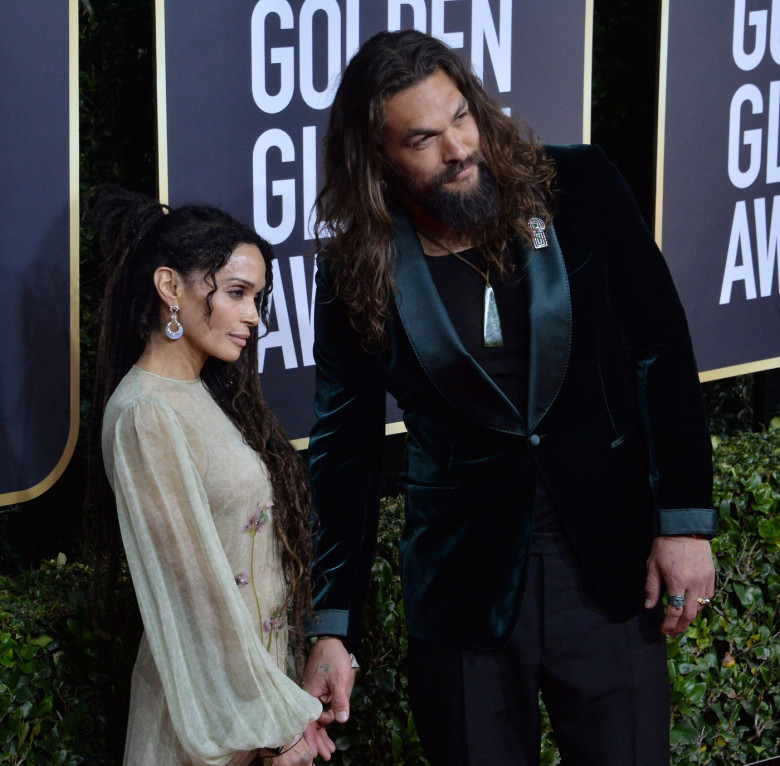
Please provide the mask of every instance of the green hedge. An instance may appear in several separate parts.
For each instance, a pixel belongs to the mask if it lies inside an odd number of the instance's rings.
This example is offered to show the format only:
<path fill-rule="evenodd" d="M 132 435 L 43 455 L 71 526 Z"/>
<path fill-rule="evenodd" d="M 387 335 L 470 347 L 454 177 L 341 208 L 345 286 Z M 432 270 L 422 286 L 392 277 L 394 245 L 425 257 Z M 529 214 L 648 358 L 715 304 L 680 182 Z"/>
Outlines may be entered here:
<path fill-rule="evenodd" d="M 122 577 L 115 596 L 117 609 L 131 616 L 122 628 L 109 632 L 92 626 L 92 568 L 79 563 L 66 564 L 62 554 L 56 560 L 43 562 L 39 568 L 11 577 L 0 577 L 0 765 L 61 766 L 121 764 L 129 693 L 129 679 L 140 635 L 134 596 L 126 576 Z"/>
<path fill-rule="evenodd" d="M 713 543 L 718 571 L 717 594 L 710 609 L 704 611 L 683 637 L 669 642 L 668 654 L 673 691 L 673 764 L 747 764 L 779 753 L 780 671 L 777 614 L 780 585 L 778 566 L 780 547 L 780 429 L 713 440 L 716 469 L 715 496 L 721 519 L 721 536 Z M 90 619 L 90 567 L 47 560 L 39 569 L 0 579 L 0 764 L 121 764 L 129 678 L 137 640 L 136 622 L 114 631 L 93 630 Z M 426 764 L 409 710 L 403 661 L 406 652 L 403 607 L 398 576 L 398 541 L 403 515 L 402 499 L 385 499 L 364 641 L 358 652 L 363 668 L 352 699 L 353 716 L 347 725 L 334 731 L 339 749 L 333 762 L 345 766 L 399 765 L 418 766 Z M 124 576 L 115 597 L 129 615 L 134 613 L 132 590 Z M 546 732 L 542 745 L 544 766 L 557 763 L 554 742 Z"/>

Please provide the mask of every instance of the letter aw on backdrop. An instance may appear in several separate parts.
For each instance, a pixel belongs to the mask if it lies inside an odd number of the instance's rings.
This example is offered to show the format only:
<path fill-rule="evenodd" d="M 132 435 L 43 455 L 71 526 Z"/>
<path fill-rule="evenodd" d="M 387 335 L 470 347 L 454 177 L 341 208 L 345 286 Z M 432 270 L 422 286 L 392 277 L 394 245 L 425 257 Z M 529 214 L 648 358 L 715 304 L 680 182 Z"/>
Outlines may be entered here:
<path fill-rule="evenodd" d="M 744 282 L 745 298 L 749 300 L 755 299 L 760 291 L 761 297 L 767 297 L 772 294 L 772 283 L 777 272 L 778 293 L 780 290 L 780 194 L 772 198 L 772 208 L 769 227 L 767 230 L 766 198 L 758 198 L 753 201 L 753 210 L 756 251 L 755 261 L 758 268 L 759 291 L 757 291 L 748 207 L 745 201 L 736 202 L 719 304 L 723 305 L 731 302 L 733 285 L 737 282 Z"/>
<path fill-rule="evenodd" d="M 290 257 L 287 262 L 290 270 L 293 289 L 293 298 L 298 330 L 298 338 L 303 366 L 314 366 L 313 352 L 314 330 L 313 318 L 316 293 L 316 260 L 312 257 L 299 256 Z M 279 261 L 274 259 L 273 266 L 275 276 L 269 309 L 272 323 L 275 317 L 277 329 L 270 332 L 259 340 L 258 349 L 259 372 L 263 372 L 267 350 L 281 348 L 285 369 L 297 368 L 299 365 L 282 275 Z M 311 295 L 307 287 L 307 265 L 310 266 L 311 280 Z"/>

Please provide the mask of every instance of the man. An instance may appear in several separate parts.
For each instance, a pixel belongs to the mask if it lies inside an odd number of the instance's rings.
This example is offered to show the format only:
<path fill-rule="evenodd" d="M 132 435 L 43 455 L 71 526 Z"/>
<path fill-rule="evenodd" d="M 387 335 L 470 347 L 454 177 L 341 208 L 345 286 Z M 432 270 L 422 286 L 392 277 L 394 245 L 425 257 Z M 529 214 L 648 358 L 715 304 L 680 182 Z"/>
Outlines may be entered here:
<path fill-rule="evenodd" d="M 538 690 L 543 694 L 564 763 L 582 766 L 668 765 L 669 698 L 664 635 L 680 634 L 713 594 L 714 574 L 708 539 L 715 534 L 709 437 L 685 318 L 668 271 L 621 176 L 598 149 L 586 146 L 542 147 L 522 137 L 457 55 L 441 43 L 416 31 L 380 33 L 362 46 L 345 71 L 331 111 L 325 154 L 325 183 L 318 201 L 319 224 L 332 237 L 319 262 L 316 315 L 317 415 L 309 449 L 314 501 L 319 520 L 312 648 L 303 686 L 332 706 L 321 722 L 346 720 L 353 673 L 348 652 L 358 640 L 375 539 L 385 391 L 396 397 L 408 432 L 408 473 L 401 569 L 409 634 L 409 690 L 420 738 L 432 764 L 538 764 L 540 726 Z M 663 582 L 671 596 L 665 612 L 660 598 Z"/>

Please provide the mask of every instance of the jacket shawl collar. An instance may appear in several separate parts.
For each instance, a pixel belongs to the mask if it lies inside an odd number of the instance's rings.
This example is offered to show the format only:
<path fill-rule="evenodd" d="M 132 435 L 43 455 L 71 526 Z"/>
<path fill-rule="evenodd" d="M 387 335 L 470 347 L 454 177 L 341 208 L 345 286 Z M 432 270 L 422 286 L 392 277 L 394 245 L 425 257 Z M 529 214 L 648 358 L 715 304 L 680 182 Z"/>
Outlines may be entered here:
<path fill-rule="evenodd" d="M 396 250 L 395 299 L 401 321 L 416 355 L 427 376 L 449 404 L 466 417 L 495 430 L 521 435 L 531 432 L 550 408 L 562 384 L 568 363 L 571 338 L 571 301 L 563 258 L 553 227 L 548 233 L 549 246 L 542 251 L 527 252 L 530 262 L 524 279 L 529 303 L 530 327 L 529 350 L 529 397 L 527 417 L 519 412 L 467 351 L 457 334 L 437 290 L 415 231 L 408 216 L 396 213 L 394 240 Z"/>

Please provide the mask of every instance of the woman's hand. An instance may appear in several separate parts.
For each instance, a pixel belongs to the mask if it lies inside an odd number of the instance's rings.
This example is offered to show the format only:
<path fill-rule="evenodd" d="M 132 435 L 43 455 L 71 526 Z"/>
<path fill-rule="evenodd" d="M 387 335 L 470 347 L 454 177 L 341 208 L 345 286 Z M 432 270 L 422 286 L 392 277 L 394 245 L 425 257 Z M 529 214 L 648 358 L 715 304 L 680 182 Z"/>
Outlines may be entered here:
<path fill-rule="evenodd" d="M 290 743 L 283 748 L 283 752 L 279 755 L 273 755 L 271 751 L 265 748 L 259 749 L 259 755 L 263 758 L 268 759 L 267 763 L 277 766 L 312 766 L 315 754 L 305 737 L 301 736 L 300 738 Z"/>
<path fill-rule="evenodd" d="M 319 755 L 324 761 L 330 761 L 332 754 L 336 751 L 336 747 L 325 728 L 317 721 L 309 724 L 304 732 L 304 736 L 314 753 L 315 758 Z"/>

